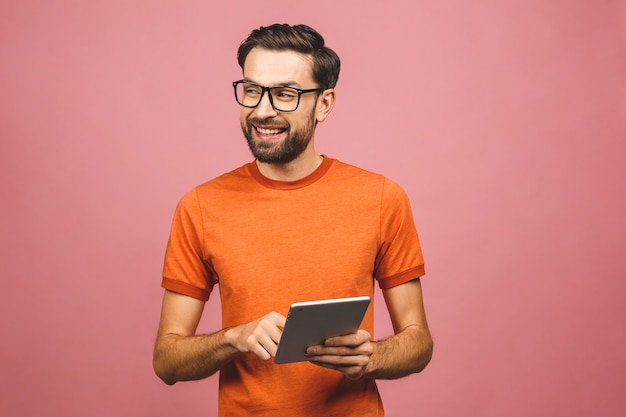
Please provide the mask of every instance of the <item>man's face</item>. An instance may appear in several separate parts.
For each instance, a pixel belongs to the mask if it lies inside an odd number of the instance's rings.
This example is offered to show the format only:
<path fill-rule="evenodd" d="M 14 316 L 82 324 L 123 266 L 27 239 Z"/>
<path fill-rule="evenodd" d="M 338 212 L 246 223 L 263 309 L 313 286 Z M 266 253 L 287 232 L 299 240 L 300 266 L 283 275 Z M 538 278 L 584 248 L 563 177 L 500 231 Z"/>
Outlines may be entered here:
<path fill-rule="evenodd" d="M 303 94 L 300 98 L 300 103 L 296 111 L 290 112 L 278 112 L 271 106 L 267 91 L 258 106 L 254 108 L 241 107 L 240 120 L 243 132 L 253 155 L 259 162 L 284 164 L 292 161 L 310 146 L 316 124 L 316 110 L 317 94 L 313 93 Z M 306 55 L 292 51 L 276 51 L 254 48 L 246 58 L 243 70 L 244 80 L 265 86 L 288 86 L 300 89 L 309 89 L 318 87 L 312 78 L 312 63 Z"/>

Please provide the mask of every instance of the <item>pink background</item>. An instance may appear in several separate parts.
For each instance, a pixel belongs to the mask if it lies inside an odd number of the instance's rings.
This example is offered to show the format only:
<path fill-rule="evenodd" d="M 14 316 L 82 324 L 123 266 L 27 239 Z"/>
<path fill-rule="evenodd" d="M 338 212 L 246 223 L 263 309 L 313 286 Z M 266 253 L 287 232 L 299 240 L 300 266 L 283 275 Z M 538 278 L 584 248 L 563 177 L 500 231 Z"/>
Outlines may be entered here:
<path fill-rule="evenodd" d="M 178 198 L 192 186 L 251 160 L 239 128 L 231 82 L 241 75 L 235 60 L 236 47 L 252 28 L 274 22 L 307 23 L 319 29 L 343 60 L 336 109 L 318 133 L 317 148 L 323 153 L 384 174 L 400 183 L 410 195 L 424 247 L 428 275 L 423 281 L 428 315 L 436 343 L 434 360 L 423 374 L 380 384 L 388 416 L 622 416 L 625 412 L 626 210 L 624 154 L 626 144 L 626 6 L 621 1 L 529 0 L 495 1 L 243 1 L 22 1 L 0 2 L 0 198 L 0 273 L 1 279 L 0 414 L 4 416 L 128 416 L 215 415 L 217 378 L 167 387 L 152 373 L 151 353 L 160 307 L 160 272 L 171 216 Z M 217 329 L 219 305 L 211 300 L 201 330 Z M 384 308 L 377 309 L 377 337 L 391 333 Z"/>

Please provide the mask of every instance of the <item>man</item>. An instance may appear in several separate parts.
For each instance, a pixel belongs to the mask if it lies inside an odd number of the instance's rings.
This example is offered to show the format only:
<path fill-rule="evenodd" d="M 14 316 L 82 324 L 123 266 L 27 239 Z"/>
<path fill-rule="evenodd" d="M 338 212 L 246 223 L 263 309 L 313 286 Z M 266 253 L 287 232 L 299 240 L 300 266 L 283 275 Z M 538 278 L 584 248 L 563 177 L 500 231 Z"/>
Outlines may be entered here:
<path fill-rule="evenodd" d="M 177 207 L 166 252 L 162 284 L 165 289 L 160 323 L 154 353 L 154 372 L 169 385 L 178 381 L 203 379 L 220 370 L 219 416 L 383 416 L 383 408 L 374 380 L 397 378 L 422 370 L 431 359 L 432 341 L 425 316 L 419 277 L 424 273 L 423 259 L 408 200 L 400 187 L 387 179 L 317 153 L 314 146 L 315 126 L 326 119 L 333 108 L 340 61 L 316 31 L 306 26 L 273 25 L 256 30 L 239 46 L 238 57 L 244 79 L 234 83 L 235 97 L 241 108 L 240 125 L 256 160 L 197 187 L 184 196 Z M 358 333 L 327 339 L 324 344 L 307 348 L 308 362 L 278 365 L 273 362 L 289 305 L 294 302 L 374 294 L 374 278 L 381 287 L 395 332 L 387 340 L 373 341 L 373 308 L 369 308 Z M 222 305 L 223 330 L 207 335 L 195 335 L 206 302 L 214 286 L 218 284 Z"/>

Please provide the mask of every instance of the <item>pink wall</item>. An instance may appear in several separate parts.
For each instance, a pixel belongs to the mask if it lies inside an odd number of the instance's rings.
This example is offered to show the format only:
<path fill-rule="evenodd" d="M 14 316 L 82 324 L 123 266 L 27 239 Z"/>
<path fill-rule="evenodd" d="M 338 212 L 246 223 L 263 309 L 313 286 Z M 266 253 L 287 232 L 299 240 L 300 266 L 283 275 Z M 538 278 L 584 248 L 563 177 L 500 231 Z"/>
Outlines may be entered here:
<path fill-rule="evenodd" d="M 308 4 L 279 0 L 261 2 L 63 1 L 26 0 L 0 3 L 0 136 L 1 140 L 0 313 L 0 414 L 4 416 L 128 416 L 215 415 L 216 379 L 167 387 L 151 371 L 151 352 L 160 306 L 160 269 L 171 216 L 177 199 L 190 187 L 251 159 L 240 133 L 230 83 L 240 75 L 234 56 L 237 45 L 253 27 L 274 22 L 306 22 L 320 30 L 344 60 L 336 109 L 317 135 L 320 152 L 385 174 L 403 185 L 411 197 L 425 251 L 428 273 L 424 281 L 427 308 L 436 343 L 435 359 L 423 374 L 380 384 L 389 416 L 621 416 L 625 413 L 626 277 L 625 257 L 626 7 L 619 1 L 534 0 L 492 1 L 317 1 Z M 217 304 L 211 303 L 202 329 L 215 329 Z M 383 308 L 378 309 L 378 337 L 390 334 Z"/>

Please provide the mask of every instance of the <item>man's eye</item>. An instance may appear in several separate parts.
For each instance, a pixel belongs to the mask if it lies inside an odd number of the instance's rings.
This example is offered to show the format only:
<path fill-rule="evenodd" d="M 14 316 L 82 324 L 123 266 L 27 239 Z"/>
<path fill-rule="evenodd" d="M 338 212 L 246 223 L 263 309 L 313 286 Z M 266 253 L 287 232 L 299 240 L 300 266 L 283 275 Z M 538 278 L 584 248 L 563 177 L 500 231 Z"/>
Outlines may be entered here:
<path fill-rule="evenodd" d="M 276 92 L 275 96 L 282 99 L 293 99 L 297 97 L 297 92 L 292 90 L 280 90 Z"/>

